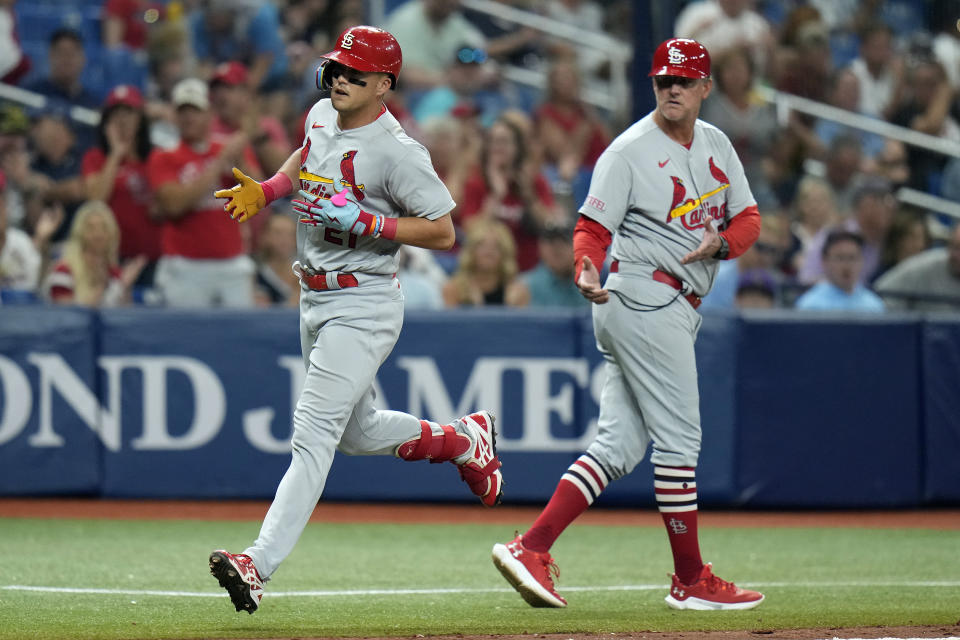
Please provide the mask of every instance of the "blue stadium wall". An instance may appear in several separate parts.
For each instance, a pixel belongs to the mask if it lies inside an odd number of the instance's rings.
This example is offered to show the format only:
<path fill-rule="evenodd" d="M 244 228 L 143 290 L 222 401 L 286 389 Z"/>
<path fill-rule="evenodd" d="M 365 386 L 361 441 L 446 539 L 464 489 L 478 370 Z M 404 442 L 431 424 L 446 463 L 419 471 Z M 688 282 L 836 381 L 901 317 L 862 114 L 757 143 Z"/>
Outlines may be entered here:
<path fill-rule="evenodd" d="M 0 313 L 0 495 L 86 494 L 135 498 L 270 498 L 287 465 L 292 410 L 303 376 L 295 311 L 267 311 L 194 313 L 137 309 L 96 312 L 78 309 L 6 307 Z M 757 315 L 707 314 L 697 343 L 704 441 L 697 478 L 702 504 L 719 507 L 796 508 L 880 508 L 960 503 L 960 317 L 845 317 L 772 313 Z M 549 497 L 560 474 L 591 440 L 602 374 L 588 313 L 481 311 L 407 314 L 401 339 L 376 380 L 379 405 L 444 422 L 481 406 L 498 413 L 507 502 L 540 504 Z M 388 457 L 350 457 L 338 453 L 324 496 L 331 500 L 472 501 L 452 466 L 402 462 Z M 604 492 L 600 504 L 653 506 L 651 467 L 647 462 Z"/>

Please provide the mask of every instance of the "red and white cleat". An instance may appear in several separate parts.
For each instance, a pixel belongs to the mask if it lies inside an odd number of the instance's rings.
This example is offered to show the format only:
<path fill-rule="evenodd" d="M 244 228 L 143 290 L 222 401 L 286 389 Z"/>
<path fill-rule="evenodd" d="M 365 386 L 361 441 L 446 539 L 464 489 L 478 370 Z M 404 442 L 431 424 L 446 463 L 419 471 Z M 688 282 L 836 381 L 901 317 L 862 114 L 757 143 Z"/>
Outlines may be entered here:
<path fill-rule="evenodd" d="M 227 590 L 237 611 L 246 611 L 251 614 L 258 609 L 264 590 L 263 582 L 251 558 L 244 554 L 232 554 L 223 550 L 216 550 L 209 556 L 209 565 L 211 573 L 217 578 L 221 587 Z"/>
<path fill-rule="evenodd" d="M 559 570 L 549 552 L 533 552 L 522 545 L 522 535 L 517 535 L 510 543 L 493 545 L 492 556 L 494 564 L 507 581 L 516 589 L 527 603 L 534 607 L 547 607 L 564 608 L 568 603 L 555 591 L 553 576 L 559 578 Z"/>
<path fill-rule="evenodd" d="M 680 582 L 675 574 L 672 577 L 672 585 L 669 593 L 665 599 L 668 605 L 675 609 L 704 610 L 744 610 L 756 607 L 764 600 L 764 595 L 758 592 L 737 587 L 734 583 L 723 580 L 713 574 L 711 564 L 706 563 L 694 584 L 686 585 Z"/>
<path fill-rule="evenodd" d="M 500 469 L 501 463 L 496 453 L 495 417 L 487 411 L 481 411 L 459 419 L 472 443 L 472 447 L 465 453 L 451 461 L 458 467 L 461 477 L 468 485 L 473 493 L 479 497 L 485 506 L 492 507 L 502 503 L 503 479 Z"/>

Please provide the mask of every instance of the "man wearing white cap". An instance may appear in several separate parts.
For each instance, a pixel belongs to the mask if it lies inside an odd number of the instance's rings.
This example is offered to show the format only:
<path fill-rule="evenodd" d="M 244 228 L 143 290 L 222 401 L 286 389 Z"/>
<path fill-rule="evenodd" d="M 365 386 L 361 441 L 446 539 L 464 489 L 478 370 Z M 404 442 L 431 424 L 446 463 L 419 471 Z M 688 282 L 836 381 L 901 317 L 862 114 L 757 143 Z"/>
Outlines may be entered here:
<path fill-rule="evenodd" d="M 222 207 L 211 194 L 212 190 L 232 185 L 231 168 L 237 164 L 256 174 L 261 173 L 245 134 L 241 132 L 216 140 L 211 137 L 211 117 L 207 84 L 198 79 L 189 78 L 177 83 L 172 92 L 176 124 L 180 134 L 180 143 L 175 149 L 153 151 L 148 162 L 148 175 L 164 220 L 161 236 L 162 256 L 158 263 L 155 283 L 167 305 L 182 307 L 248 307 L 253 305 L 253 263 L 246 253 L 239 228 L 228 219 L 224 219 Z"/>

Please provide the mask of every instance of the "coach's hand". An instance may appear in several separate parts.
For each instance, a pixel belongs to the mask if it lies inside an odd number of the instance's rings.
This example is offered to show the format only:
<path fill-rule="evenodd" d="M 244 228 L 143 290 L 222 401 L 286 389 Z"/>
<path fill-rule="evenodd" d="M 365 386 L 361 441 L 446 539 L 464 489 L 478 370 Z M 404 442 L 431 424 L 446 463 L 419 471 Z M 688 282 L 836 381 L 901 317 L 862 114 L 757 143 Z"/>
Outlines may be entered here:
<path fill-rule="evenodd" d="M 721 248 L 722 244 L 719 234 L 712 222 L 712 218 L 707 216 L 704 225 L 704 234 L 700 244 L 697 249 L 685 255 L 681 261 L 683 265 L 709 258 L 713 258 Z"/>
<path fill-rule="evenodd" d="M 576 284 L 581 294 L 592 303 L 603 304 L 609 300 L 609 292 L 605 289 L 601 288 L 600 279 L 600 275 L 596 267 L 592 263 L 589 257 L 584 256 L 580 275 L 577 280 Z"/>
<path fill-rule="evenodd" d="M 260 183 L 245 175 L 240 169 L 233 167 L 233 174 L 239 183 L 232 188 L 219 190 L 214 193 L 214 197 L 228 199 L 223 208 L 231 217 L 241 223 L 245 222 L 258 213 L 266 204 L 266 199 Z"/>
<path fill-rule="evenodd" d="M 382 225 L 383 216 L 378 216 L 362 210 L 357 204 L 346 199 L 345 189 L 329 199 L 302 190 L 298 191 L 301 199 L 293 201 L 293 208 L 299 215 L 299 222 L 316 226 L 320 225 L 340 231 L 344 231 L 362 236 L 369 235 L 377 235 Z"/>

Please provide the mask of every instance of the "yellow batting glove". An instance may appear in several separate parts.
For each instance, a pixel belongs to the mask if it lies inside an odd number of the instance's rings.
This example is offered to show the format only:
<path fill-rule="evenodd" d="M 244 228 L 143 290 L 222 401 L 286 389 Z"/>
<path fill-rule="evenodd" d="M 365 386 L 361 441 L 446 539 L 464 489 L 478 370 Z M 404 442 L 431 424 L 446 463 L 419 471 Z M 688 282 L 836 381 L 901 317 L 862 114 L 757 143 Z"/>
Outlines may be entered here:
<path fill-rule="evenodd" d="M 266 204 L 266 198 L 261 184 L 243 173 L 240 169 L 233 167 L 233 176 L 237 179 L 238 184 L 228 189 L 222 189 L 214 192 L 214 196 L 219 199 L 227 199 L 223 208 L 231 217 L 241 223 L 245 222 L 259 212 Z"/>

